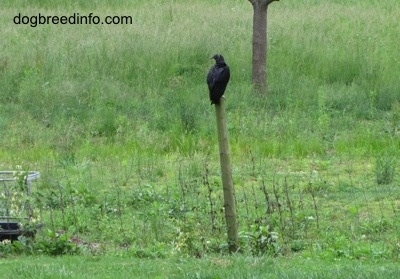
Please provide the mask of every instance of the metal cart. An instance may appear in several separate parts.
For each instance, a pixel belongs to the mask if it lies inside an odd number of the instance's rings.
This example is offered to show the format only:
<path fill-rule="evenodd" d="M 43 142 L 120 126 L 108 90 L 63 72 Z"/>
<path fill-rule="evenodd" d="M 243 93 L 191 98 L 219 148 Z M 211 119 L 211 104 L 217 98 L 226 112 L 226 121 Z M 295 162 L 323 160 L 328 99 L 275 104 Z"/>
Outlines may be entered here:
<path fill-rule="evenodd" d="M 12 241 L 17 240 L 20 235 L 24 235 L 25 231 L 21 224 L 30 224 L 33 217 L 33 211 L 30 200 L 32 188 L 32 181 L 39 179 L 40 173 L 36 171 L 22 171 L 0 171 L 0 241 L 7 239 Z"/>

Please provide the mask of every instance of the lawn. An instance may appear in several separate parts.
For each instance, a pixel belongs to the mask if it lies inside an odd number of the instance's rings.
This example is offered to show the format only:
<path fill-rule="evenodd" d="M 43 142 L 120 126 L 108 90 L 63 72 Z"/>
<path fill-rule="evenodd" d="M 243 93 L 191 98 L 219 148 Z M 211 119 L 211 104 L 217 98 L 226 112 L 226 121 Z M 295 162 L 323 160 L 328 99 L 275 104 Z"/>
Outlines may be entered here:
<path fill-rule="evenodd" d="M 6 261 L 0 262 L 1 267 L 4 272 L 13 278 L 72 278 L 76 279 L 93 278 L 105 279 L 110 278 L 211 278 L 215 279 L 226 278 L 330 278 L 398 278 L 400 272 L 397 262 L 388 261 L 380 262 L 370 262 L 338 261 L 330 262 L 313 259 L 291 259 L 279 260 L 261 257 L 257 258 L 237 256 L 229 257 L 212 257 L 203 259 L 183 258 L 174 258 L 157 260 L 120 257 L 113 256 L 95 257 L 87 257 L 65 256 L 54 258 L 42 257 L 10 259 Z"/>

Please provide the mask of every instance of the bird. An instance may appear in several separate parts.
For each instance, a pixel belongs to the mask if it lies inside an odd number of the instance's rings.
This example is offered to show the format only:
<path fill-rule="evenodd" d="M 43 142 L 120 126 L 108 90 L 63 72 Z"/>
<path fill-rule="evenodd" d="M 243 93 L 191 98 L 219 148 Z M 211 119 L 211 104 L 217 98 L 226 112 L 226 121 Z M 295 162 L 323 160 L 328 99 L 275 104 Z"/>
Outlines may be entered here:
<path fill-rule="evenodd" d="M 220 54 L 216 54 L 209 59 L 215 59 L 215 64 L 210 69 L 207 76 L 207 82 L 209 90 L 209 96 L 211 103 L 211 105 L 220 103 L 220 99 L 223 95 L 225 91 L 230 78 L 230 70 L 229 66 L 225 62 L 224 57 Z"/>

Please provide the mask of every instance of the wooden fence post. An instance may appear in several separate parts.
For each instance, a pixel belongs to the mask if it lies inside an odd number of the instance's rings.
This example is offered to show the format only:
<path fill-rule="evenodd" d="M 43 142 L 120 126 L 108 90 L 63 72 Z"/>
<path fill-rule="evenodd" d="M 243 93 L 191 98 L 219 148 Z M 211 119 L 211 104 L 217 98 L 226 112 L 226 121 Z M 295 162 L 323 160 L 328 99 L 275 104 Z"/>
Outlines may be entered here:
<path fill-rule="evenodd" d="M 228 243 L 230 252 L 233 253 L 238 250 L 238 232 L 236 215 L 236 211 L 235 194 L 233 185 L 231 163 L 227 127 L 226 123 L 225 108 L 225 99 L 223 96 L 220 100 L 219 104 L 215 104 L 216 117 L 217 123 L 218 137 L 220 157 L 221 174 L 222 178 L 224 201 L 225 219 L 226 219 Z"/>

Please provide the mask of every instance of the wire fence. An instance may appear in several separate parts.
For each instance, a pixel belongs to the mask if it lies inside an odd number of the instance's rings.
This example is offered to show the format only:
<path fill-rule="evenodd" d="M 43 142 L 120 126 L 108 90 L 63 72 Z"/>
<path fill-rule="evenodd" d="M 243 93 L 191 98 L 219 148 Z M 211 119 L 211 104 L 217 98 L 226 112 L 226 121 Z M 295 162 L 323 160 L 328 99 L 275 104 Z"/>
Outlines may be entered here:
<path fill-rule="evenodd" d="M 218 158 L 194 156 L 190 159 L 168 159 L 134 157 L 128 160 L 111 159 L 107 162 L 86 162 L 65 166 L 55 165 L 43 170 L 34 195 L 34 212 L 49 229 L 56 231 L 67 231 L 86 242 L 110 242 L 123 247 L 157 247 L 160 243 L 172 245 L 177 249 L 196 250 L 218 250 L 225 237 L 224 205 Z M 347 247 L 360 241 L 367 243 L 385 242 L 395 247 L 399 241 L 400 190 L 397 160 L 390 156 L 386 158 L 348 158 L 340 157 L 290 158 L 286 159 L 258 158 L 250 155 L 246 157 L 233 157 L 233 177 L 241 241 L 250 241 L 260 249 L 271 246 L 274 241 L 279 242 L 282 249 L 300 250 L 331 241 L 335 243 L 344 237 Z"/>

